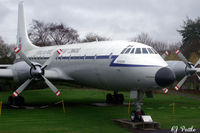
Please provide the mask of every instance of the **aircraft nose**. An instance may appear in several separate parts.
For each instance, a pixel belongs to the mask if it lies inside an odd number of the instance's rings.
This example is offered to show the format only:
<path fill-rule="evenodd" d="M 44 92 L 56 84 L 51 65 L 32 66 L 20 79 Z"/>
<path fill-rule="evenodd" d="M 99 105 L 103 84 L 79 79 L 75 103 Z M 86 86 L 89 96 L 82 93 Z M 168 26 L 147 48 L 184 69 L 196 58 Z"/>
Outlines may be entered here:
<path fill-rule="evenodd" d="M 174 72 L 170 69 L 166 67 L 162 67 L 164 68 L 159 69 L 156 74 L 155 76 L 155 80 L 158 85 L 162 87 L 165 87 L 171 85 L 175 80 L 175 76 Z"/>

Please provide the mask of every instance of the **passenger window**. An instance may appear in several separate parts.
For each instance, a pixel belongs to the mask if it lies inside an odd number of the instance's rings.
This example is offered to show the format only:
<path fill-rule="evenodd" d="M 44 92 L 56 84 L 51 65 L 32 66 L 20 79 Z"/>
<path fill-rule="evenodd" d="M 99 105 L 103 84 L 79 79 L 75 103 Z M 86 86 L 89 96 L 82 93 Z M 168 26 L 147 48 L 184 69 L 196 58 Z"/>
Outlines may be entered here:
<path fill-rule="evenodd" d="M 87 59 L 86 58 L 86 55 L 85 53 L 83 60 Z"/>
<path fill-rule="evenodd" d="M 147 48 L 150 54 L 154 54 L 154 52 L 149 48 Z"/>
<path fill-rule="evenodd" d="M 110 60 L 112 57 L 112 53 L 110 53 L 109 58 Z"/>
<path fill-rule="evenodd" d="M 123 53 L 125 52 L 127 48 L 123 49 L 123 51 L 121 53 L 121 54 L 125 54 Z"/>
<path fill-rule="evenodd" d="M 139 48 L 137 48 L 135 54 L 141 54 L 141 49 Z"/>
<path fill-rule="evenodd" d="M 135 48 L 133 48 L 130 53 L 134 54 Z"/>
<path fill-rule="evenodd" d="M 142 53 L 144 54 L 148 54 L 148 52 L 146 48 L 142 48 Z"/>
<path fill-rule="evenodd" d="M 130 52 L 131 48 L 128 48 L 125 53 L 126 54 L 128 54 Z"/>
<path fill-rule="evenodd" d="M 152 48 L 152 49 L 156 55 L 157 54 L 159 53 L 155 52 L 157 51 Z"/>

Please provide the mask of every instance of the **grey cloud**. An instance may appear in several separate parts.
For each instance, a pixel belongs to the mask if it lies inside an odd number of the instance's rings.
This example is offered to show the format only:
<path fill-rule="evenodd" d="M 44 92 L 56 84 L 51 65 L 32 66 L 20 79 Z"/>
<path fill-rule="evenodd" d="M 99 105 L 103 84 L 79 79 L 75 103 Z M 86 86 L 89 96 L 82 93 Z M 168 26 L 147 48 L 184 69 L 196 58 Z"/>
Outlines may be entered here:
<path fill-rule="evenodd" d="M 50 0 L 52 1 L 46 0 L 41 1 L 39 0 L 29 0 L 24 2 L 27 21 L 30 27 L 31 19 L 38 19 L 47 22 L 62 22 L 67 25 L 77 29 L 81 37 L 82 37 L 89 32 L 93 32 L 119 40 L 124 39 L 128 39 L 133 37 L 142 32 L 146 32 L 155 40 L 170 42 L 180 41 L 181 37 L 176 30 L 183 24 L 183 20 L 188 16 L 192 18 L 197 18 L 199 14 L 199 10 L 200 0 L 167 0 L 163 1 L 159 0 L 96 0 Z M 9 28 L 4 28 L 7 26 L 0 26 L 0 33 L 4 38 L 9 38 L 5 41 L 11 42 L 15 42 L 16 30 L 16 19 L 17 3 L 20 1 L 6 0 L 8 1 L 3 0 L 7 8 L 5 8 L 0 9 L 0 15 L 5 14 L 3 20 L 4 22 L 0 25 L 8 25 Z M 8 14 L 2 13 L 9 9 L 12 11 Z M 5 34 L 1 31 L 6 31 Z"/>

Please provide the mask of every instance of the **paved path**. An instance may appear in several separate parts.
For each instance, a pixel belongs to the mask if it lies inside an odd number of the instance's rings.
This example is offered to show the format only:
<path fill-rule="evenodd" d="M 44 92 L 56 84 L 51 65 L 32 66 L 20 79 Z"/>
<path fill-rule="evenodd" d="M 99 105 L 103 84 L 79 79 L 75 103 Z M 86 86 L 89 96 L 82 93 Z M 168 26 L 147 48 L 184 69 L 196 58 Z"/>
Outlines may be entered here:
<path fill-rule="evenodd" d="M 170 129 L 162 129 L 156 130 L 150 131 L 152 130 L 145 130 L 147 131 L 143 130 L 131 129 L 127 129 L 131 132 L 134 133 L 174 133 L 170 131 L 172 130 Z M 196 129 L 196 131 L 192 133 L 199 133 L 200 131 L 200 129 Z M 177 133 L 186 133 L 184 132 L 183 132 L 179 129 Z M 190 131 L 190 133 L 191 133 L 191 132 Z"/>
<path fill-rule="evenodd" d="M 200 97 L 188 94 L 186 94 L 179 92 L 170 92 L 170 94 L 173 94 L 185 97 L 193 99 L 200 101 Z"/>

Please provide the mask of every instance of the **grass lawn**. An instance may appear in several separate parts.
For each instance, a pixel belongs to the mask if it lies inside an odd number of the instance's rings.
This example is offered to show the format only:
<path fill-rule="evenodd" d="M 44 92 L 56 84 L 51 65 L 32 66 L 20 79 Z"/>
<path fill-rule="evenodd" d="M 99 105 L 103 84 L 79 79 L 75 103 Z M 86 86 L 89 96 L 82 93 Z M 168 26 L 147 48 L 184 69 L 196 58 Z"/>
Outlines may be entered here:
<path fill-rule="evenodd" d="M 37 90 L 30 90 L 24 91 L 22 95 L 25 97 L 26 104 L 33 105 L 44 105 L 57 102 L 63 99 L 65 100 L 66 113 L 63 113 L 61 105 L 57 106 L 52 106 L 48 108 L 42 109 L 9 109 L 3 108 L 2 112 L 2 116 L 0 118 L 0 133 L 19 133 L 17 132 L 26 133 L 62 133 L 66 132 L 75 133 L 95 133 L 101 132 L 125 133 L 129 130 L 120 127 L 114 123 L 111 119 L 120 118 L 129 118 L 128 109 L 126 106 L 97 107 L 89 105 L 89 103 L 100 102 L 104 102 L 106 94 L 110 91 L 106 91 L 91 89 L 83 90 L 70 87 L 65 87 L 61 86 L 57 88 L 63 88 L 61 97 L 56 97 L 49 89 Z M 160 122 L 162 128 L 170 128 L 174 125 L 191 127 L 193 124 L 194 128 L 200 128 L 200 101 L 195 100 L 174 95 L 156 94 L 153 99 L 145 98 L 144 101 L 143 109 L 145 113 L 151 115 L 154 121 Z M 0 98 L 6 105 L 8 95 L 11 95 L 11 92 L 0 92 Z M 129 101 L 129 92 L 123 92 L 126 101 Z M 175 112 L 173 116 L 172 109 L 172 103 L 175 103 Z"/>

